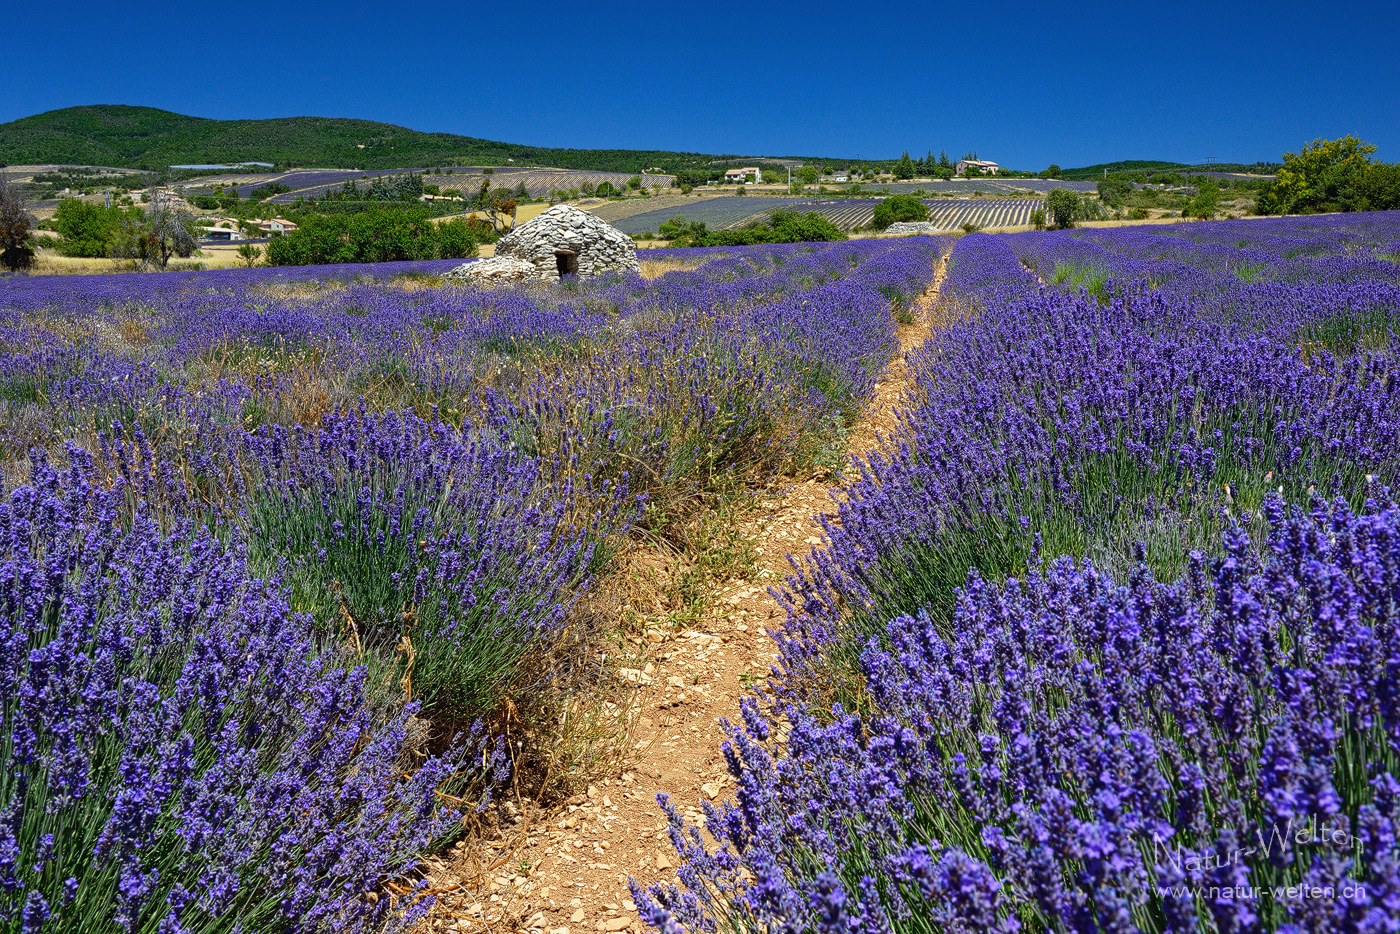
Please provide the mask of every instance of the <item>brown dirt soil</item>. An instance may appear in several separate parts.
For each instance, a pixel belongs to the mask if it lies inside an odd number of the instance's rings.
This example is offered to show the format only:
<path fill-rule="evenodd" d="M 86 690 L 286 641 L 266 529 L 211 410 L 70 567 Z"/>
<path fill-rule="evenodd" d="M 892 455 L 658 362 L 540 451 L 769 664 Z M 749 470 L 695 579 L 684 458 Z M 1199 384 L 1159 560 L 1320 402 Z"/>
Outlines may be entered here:
<path fill-rule="evenodd" d="M 655 796 L 663 790 L 693 823 L 702 823 L 699 800 L 724 801 L 733 791 L 721 750 L 721 718 L 739 722 L 739 702 L 751 684 L 768 676 L 778 652 L 766 629 L 780 625 L 784 614 L 767 590 L 791 572 L 788 554 L 805 554 L 825 540 L 818 516 L 830 512 L 843 490 L 818 478 L 792 478 L 772 488 L 740 522 L 740 532 L 752 546 L 757 566 L 747 579 L 731 579 L 706 593 L 705 611 L 695 627 L 678 631 L 662 626 L 656 607 L 628 605 L 649 619 L 640 656 L 616 674 L 629 689 L 632 762 L 553 808 L 537 810 L 526 798 L 506 805 L 503 826 L 485 848 L 462 846 L 426 867 L 437 902 L 421 930 L 471 932 L 488 930 L 553 934 L 643 931 L 627 886 L 629 875 L 644 885 L 673 880 L 677 859 Z M 942 323 L 937 294 L 947 269 L 945 259 L 932 286 L 916 304 L 914 323 L 899 328 L 900 350 L 877 386 L 868 410 L 848 434 L 846 453 L 855 458 L 881 446 L 897 427 L 897 410 L 913 385 L 905 357 Z M 635 555 L 632 564 L 647 564 L 647 555 Z"/>

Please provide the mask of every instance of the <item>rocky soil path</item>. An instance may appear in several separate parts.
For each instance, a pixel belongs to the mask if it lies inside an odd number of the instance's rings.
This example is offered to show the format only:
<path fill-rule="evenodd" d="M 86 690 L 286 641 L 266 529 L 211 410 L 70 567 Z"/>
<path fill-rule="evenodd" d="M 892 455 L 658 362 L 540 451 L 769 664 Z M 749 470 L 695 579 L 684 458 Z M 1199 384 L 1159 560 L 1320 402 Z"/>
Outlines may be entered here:
<path fill-rule="evenodd" d="M 478 864 L 464 848 L 451 860 L 431 867 L 438 904 L 426 922 L 428 930 L 472 932 L 490 929 L 535 934 L 642 931 L 627 885 L 629 875 L 645 885 L 674 878 L 676 858 L 655 796 L 663 790 L 693 823 L 701 824 L 700 799 L 722 800 L 733 794 L 721 751 L 723 718 L 739 722 L 739 702 L 751 684 L 766 677 L 778 653 L 766 630 L 782 623 L 782 611 L 767 590 L 791 573 L 788 554 L 802 554 L 823 543 L 823 530 L 816 517 L 829 511 L 842 490 L 817 480 L 796 480 L 772 491 L 740 528 L 757 555 L 757 571 L 747 580 L 730 580 L 707 596 L 709 611 L 698 626 L 675 634 L 648 629 L 649 652 L 642 668 L 627 671 L 635 683 L 634 723 L 635 765 L 591 786 L 552 811 L 534 815 L 511 814 L 517 823 Z M 847 456 L 862 455 L 878 447 L 897 427 L 896 407 L 912 383 L 905 355 L 923 342 L 937 322 L 936 297 L 947 267 L 945 258 L 933 285 L 917 303 L 914 323 L 900 328 L 900 351 L 879 382 L 871 406 L 847 437 Z"/>

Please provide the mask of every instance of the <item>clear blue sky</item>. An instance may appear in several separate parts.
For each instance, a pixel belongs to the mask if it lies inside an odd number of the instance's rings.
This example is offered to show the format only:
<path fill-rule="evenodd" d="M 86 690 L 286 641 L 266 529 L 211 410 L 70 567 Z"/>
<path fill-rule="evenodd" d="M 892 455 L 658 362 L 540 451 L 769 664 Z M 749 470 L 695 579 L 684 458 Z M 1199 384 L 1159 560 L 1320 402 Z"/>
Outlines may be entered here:
<path fill-rule="evenodd" d="M 1353 133 L 1381 147 L 1377 158 L 1400 161 L 1400 2 L 1146 4 L 990 2 L 922 4 L 892 0 L 699 4 L 558 2 L 424 3 L 298 2 L 236 4 L 44 0 L 11 5 L 6 27 L 27 55 L 17 87 L 0 96 L 0 121 L 89 102 L 145 105 L 205 117 L 341 116 L 536 145 L 878 158 L 945 148 L 955 159 L 968 149 L 1012 167 L 1039 169 L 1053 161 L 1065 167 L 1130 158 L 1239 161 L 1274 159 L 1308 139 Z"/>

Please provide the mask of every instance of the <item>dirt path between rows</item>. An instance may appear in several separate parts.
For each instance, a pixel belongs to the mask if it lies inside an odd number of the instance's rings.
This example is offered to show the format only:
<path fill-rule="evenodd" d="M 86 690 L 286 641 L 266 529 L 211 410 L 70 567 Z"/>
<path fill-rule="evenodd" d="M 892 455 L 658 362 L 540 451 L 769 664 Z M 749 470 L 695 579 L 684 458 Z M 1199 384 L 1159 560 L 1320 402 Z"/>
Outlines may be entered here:
<path fill-rule="evenodd" d="M 757 571 L 747 581 L 731 580 L 708 595 L 709 610 L 698 627 L 671 634 L 648 629 L 649 660 L 628 675 L 636 680 L 633 737 L 636 765 L 594 785 L 525 828 L 525 815 L 515 814 L 515 833 L 506 833 L 483 857 L 459 849 L 447 862 L 430 861 L 430 890 L 437 893 L 437 904 L 425 923 L 426 930 L 472 932 L 489 930 L 550 934 L 643 931 L 627 888 L 628 875 L 645 885 L 673 879 L 677 860 L 655 797 L 663 790 L 693 823 L 701 824 L 700 799 L 722 801 L 733 793 L 722 754 L 721 718 L 739 722 L 739 702 L 751 684 L 766 677 L 778 653 L 765 629 L 780 625 L 784 614 L 767 590 L 791 572 L 788 554 L 805 553 L 825 540 L 817 516 L 830 510 L 841 489 L 809 478 L 776 489 L 740 527 L 757 556 Z M 896 409 L 912 384 L 906 353 L 922 344 L 938 320 L 936 298 L 948 266 L 943 259 L 933 284 L 915 305 L 915 322 L 899 329 L 900 350 L 879 381 L 871 405 L 847 437 L 846 456 L 865 455 L 897 429 Z"/>

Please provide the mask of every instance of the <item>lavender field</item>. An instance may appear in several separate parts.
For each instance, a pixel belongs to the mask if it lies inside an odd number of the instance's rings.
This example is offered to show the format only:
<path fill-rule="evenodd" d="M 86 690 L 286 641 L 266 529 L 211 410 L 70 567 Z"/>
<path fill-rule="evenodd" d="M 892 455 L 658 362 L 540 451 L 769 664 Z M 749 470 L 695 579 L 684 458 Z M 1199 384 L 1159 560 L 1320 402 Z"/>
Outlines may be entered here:
<path fill-rule="evenodd" d="M 548 741 L 559 711 L 597 691 L 613 623 L 586 608 L 623 542 L 675 538 L 713 495 L 834 457 L 836 439 L 860 411 L 895 347 L 896 317 L 931 283 L 945 242 L 802 245 L 651 255 L 687 267 L 648 281 L 634 275 L 570 286 L 479 291 L 435 279 L 443 264 L 8 280 L 0 284 L 0 467 L 6 478 L 0 673 L 5 765 L 0 777 L 0 927 L 6 930 L 246 931 L 368 931 L 412 921 L 431 907 L 417 861 L 456 838 Z M 504 709 L 536 739 L 507 747 L 498 726 Z"/>
<path fill-rule="evenodd" d="M 815 547 L 787 580 L 781 665 L 763 692 L 750 696 L 724 747 L 736 801 L 705 807 L 704 834 L 663 796 L 681 866 L 678 885 L 633 886 L 643 916 L 660 931 L 1384 931 L 1400 925 L 1400 513 L 1393 496 L 1400 461 L 1400 373 L 1394 347 L 1400 316 L 1400 216 L 1378 214 L 959 239 L 941 297 L 949 323 L 911 355 L 915 383 L 891 446 L 868 459 Z"/>
<path fill-rule="evenodd" d="M 549 780 L 568 719 L 613 690 L 628 549 L 682 552 L 721 508 L 814 474 L 847 477 L 818 546 L 794 557 L 773 624 L 779 664 L 750 691 L 722 749 L 732 794 L 658 802 L 681 867 L 657 884 L 631 883 L 636 912 L 661 932 L 1375 932 L 1400 929 L 1400 369 L 1400 215 L 1361 214 L 1134 228 L 646 252 L 654 275 L 481 290 L 438 277 L 457 261 L 0 280 L 0 593 L 7 611 L 0 625 L 0 931 L 377 931 L 438 924 L 430 865 L 528 784 Z M 895 432 L 851 468 L 842 451 L 910 328 L 922 328 Z"/>

